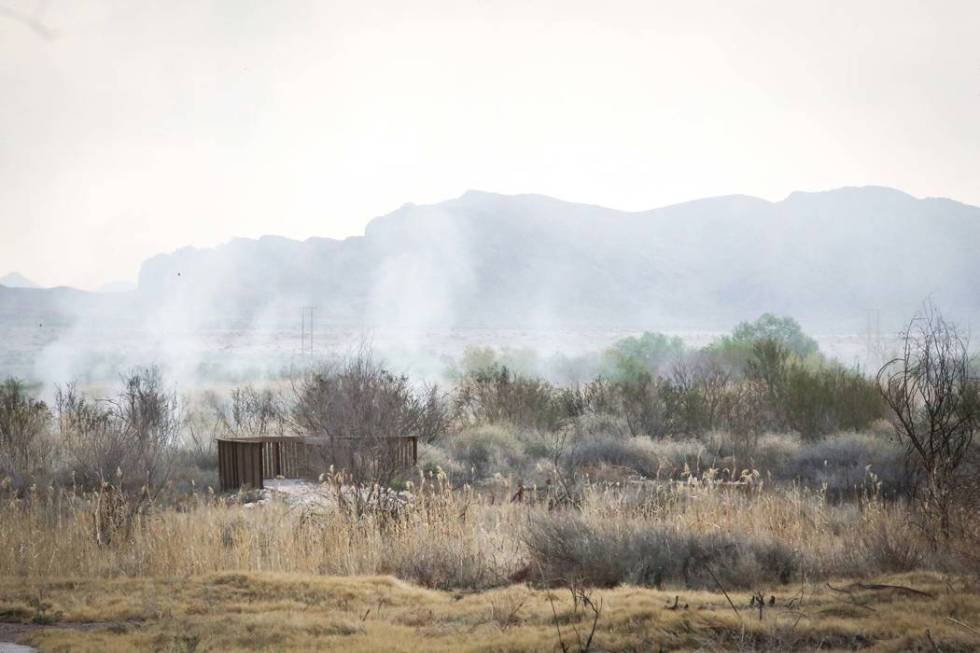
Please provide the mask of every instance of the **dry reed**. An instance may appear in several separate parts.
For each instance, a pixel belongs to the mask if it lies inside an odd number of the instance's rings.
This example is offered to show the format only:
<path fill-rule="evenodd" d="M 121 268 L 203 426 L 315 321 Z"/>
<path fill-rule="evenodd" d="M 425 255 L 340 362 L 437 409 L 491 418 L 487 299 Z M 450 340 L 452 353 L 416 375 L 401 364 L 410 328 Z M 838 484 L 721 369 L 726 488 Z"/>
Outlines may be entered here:
<path fill-rule="evenodd" d="M 330 504 L 298 504 L 275 498 L 256 504 L 243 503 L 247 495 L 223 497 L 201 492 L 172 504 L 147 506 L 113 522 L 118 531 L 107 545 L 94 536 L 99 503 L 97 494 L 54 488 L 34 488 L 22 495 L 0 495 L 0 576 L 84 578 L 186 576 L 228 571 L 293 572 L 327 575 L 365 575 L 388 574 L 435 588 L 484 588 L 506 584 L 516 574 L 527 579 L 530 559 L 524 538 L 530 523 L 564 513 L 606 532 L 629 528 L 658 528 L 689 537 L 723 536 L 774 542 L 792 552 L 800 573 L 811 577 L 862 576 L 914 567 L 934 568 L 939 562 L 927 556 L 914 530 L 907 528 L 906 507 L 869 493 L 850 503 L 831 503 L 822 492 L 793 486 L 769 487 L 757 482 L 734 485 L 714 482 L 710 472 L 701 479 L 679 484 L 584 485 L 578 508 L 555 508 L 547 492 L 526 491 L 523 502 L 509 501 L 513 489 L 504 485 L 495 491 L 453 487 L 431 474 L 414 487 L 409 501 L 350 514 Z"/>

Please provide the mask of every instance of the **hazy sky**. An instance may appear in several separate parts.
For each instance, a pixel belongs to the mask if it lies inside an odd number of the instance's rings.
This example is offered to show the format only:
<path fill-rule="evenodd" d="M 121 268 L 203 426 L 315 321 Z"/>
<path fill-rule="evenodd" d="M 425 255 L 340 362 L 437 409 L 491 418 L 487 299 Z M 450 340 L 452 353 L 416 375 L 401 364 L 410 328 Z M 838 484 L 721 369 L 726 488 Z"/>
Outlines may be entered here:
<path fill-rule="evenodd" d="M 141 261 L 158 252 L 269 233 L 298 237 L 359 235 L 368 220 L 408 202 L 439 202 L 471 188 L 508 193 L 532 192 L 624 209 L 644 209 L 710 195 L 742 193 L 778 200 L 792 191 L 869 184 L 892 185 L 919 196 L 944 196 L 980 205 L 980 1 L 645 0 L 635 2 L 400 0 L 388 2 L 106 1 L 0 0 L 0 275 L 15 269 L 41 283 L 94 287 L 114 279 L 135 279 Z"/>

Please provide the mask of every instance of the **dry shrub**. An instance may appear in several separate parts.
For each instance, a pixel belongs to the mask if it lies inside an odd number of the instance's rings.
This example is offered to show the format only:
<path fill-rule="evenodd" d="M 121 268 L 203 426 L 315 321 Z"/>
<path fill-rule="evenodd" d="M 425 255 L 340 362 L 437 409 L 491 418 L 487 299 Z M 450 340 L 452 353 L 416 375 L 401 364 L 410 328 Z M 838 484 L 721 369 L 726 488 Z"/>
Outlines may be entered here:
<path fill-rule="evenodd" d="M 447 426 L 447 413 L 434 388 L 418 393 L 405 377 L 392 374 L 365 351 L 334 366 L 325 366 L 305 376 L 295 388 L 295 399 L 290 410 L 293 430 L 302 435 L 324 438 L 329 444 L 316 450 L 321 459 L 312 462 L 324 472 L 331 468 L 342 469 L 359 482 L 374 482 L 389 486 L 402 471 L 400 463 L 388 455 L 387 438 L 413 436 L 424 442 L 432 442 L 444 432 Z"/>
<path fill-rule="evenodd" d="M 557 429 L 565 422 L 582 414 L 585 409 L 583 396 L 574 389 L 556 387 L 546 380 L 517 373 L 504 366 L 495 364 L 469 372 L 457 384 L 454 400 L 455 413 L 458 419 L 465 424 L 472 425 L 495 423 L 508 423 L 526 428 L 549 430 Z"/>
<path fill-rule="evenodd" d="M 813 489 L 825 489 L 832 498 L 838 499 L 855 496 L 869 489 L 892 498 L 907 497 L 911 491 L 912 484 L 902 447 L 888 434 L 878 433 L 845 432 L 807 443 L 794 433 L 768 433 L 761 435 L 752 443 L 747 443 L 728 432 L 717 431 L 704 436 L 704 450 L 699 456 L 702 466 L 711 465 L 727 468 L 758 470 L 765 479 L 783 483 L 797 483 Z"/>
<path fill-rule="evenodd" d="M 868 487 L 868 483 L 879 485 L 878 490 L 892 496 L 909 494 L 910 488 L 904 453 L 894 440 L 861 433 L 841 433 L 834 436 L 799 448 L 779 464 L 768 468 L 776 479 L 801 482 L 811 487 L 825 487 L 834 496 L 843 496 Z"/>
<path fill-rule="evenodd" d="M 867 529 L 861 539 L 862 551 L 866 551 L 866 556 L 873 564 L 873 568 L 885 572 L 904 572 L 922 568 L 926 560 L 922 542 L 915 538 L 907 537 L 910 526 L 906 520 L 881 519 Z"/>
<path fill-rule="evenodd" d="M 510 501 L 512 488 L 502 501 L 499 493 L 450 486 L 444 479 L 424 477 L 395 511 L 389 502 L 367 502 L 360 511 L 339 510 L 328 487 L 319 501 L 281 501 L 261 493 L 250 497 L 195 495 L 172 507 L 151 503 L 133 514 L 130 523 L 101 544 L 92 534 L 96 495 L 45 487 L 21 496 L 0 490 L 0 569 L 23 576 L 174 576 L 237 570 L 346 575 L 390 574 L 431 587 L 480 588 L 507 583 L 510 577 L 550 582 L 569 580 L 604 585 L 626 582 L 713 588 L 713 573 L 726 588 L 774 584 L 803 575 L 812 580 L 848 576 L 868 576 L 899 569 L 946 569 L 956 560 L 930 551 L 919 530 L 904 527 L 910 515 L 906 504 L 867 494 L 859 501 L 829 502 L 825 493 L 796 486 L 773 487 L 750 474 L 751 483 L 736 486 L 719 481 L 720 471 L 709 469 L 682 482 L 644 482 L 619 485 L 582 484 L 575 509 L 549 510 L 548 494 L 559 490 L 554 485 L 525 493 L 525 501 Z"/>
<path fill-rule="evenodd" d="M 656 477 L 662 466 L 656 444 L 649 438 L 641 436 L 627 438 L 609 437 L 591 437 L 572 443 L 562 461 L 567 473 L 593 473 L 596 469 L 606 465 L 618 467 L 634 474 L 649 478 Z"/>
<path fill-rule="evenodd" d="M 462 479 L 467 471 L 451 455 L 447 449 L 424 443 L 419 443 L 417 455 L 418 455 L 417 466 L 424 475 L 437 475 L 442 474 L 452 479 Z"/>
<path fill-rule="evenodd" d="M 233 388 L 227 403 L 213 401 L 225 437 L 281 436 L 285 434 L 288 418 L 288 412 L 283 395 L 270 388 L 256 388 L 250 385 Z"/>
<path fill-rule="evenodd" d="M 0 383 L 0 480 L 6 477 L 17 487 L 22 487 L 46 474 L 51 469 L 53 448 L 49 431 L 50 411 L 45 403 L 32 397 L 25 384 L 12 378 Z"/>
<path fill-rule="evenodd" d="M 738 467 L 755 469 L 767 476 L 779 477 L 782 471 L 805 447 L 797 435 L 785 433 L 767 433 L 759 435 L 752 443 L 736 441 L 719 447 L 724 451 L 728 451 L 731 459 L 722 464 L 728 464 Z"/>
<path fill-rule="evenodd" d="M 465 430 L 453 436 L 448 442 L 448 450 L 461 474 L 456 480 L 471 483 L 485 479 L 496 473 L 505 473 L 509 474 L 520 473 L 527 462 L 522 444 L 515 435 L 512 427 L 500 424 L 479 426 Z"/>
<path fill-rule="evenodd" d="M 177 448 L 181 425 L 179 404 L 175 393 L 165 387 L 161 372 L 155 367 L 135 369 L 123 378 L 123 389 L 112 399 L 92 400 L 79 393 L 72 384 L 57 390 L 56 405 L 58 429 L 67 453 L 67 463 L 76 480 L 90 487 L 98 488 L 108 482 L 128 491 L 158 490 L 166 483 L 172 470 L 173 457 Z"/>
<path fill-rule="evenodd" d="M 964 462 L 962 481 L 957 488 L 956 501 L 951 512 L 952 536 L 949 545 L 962 567 L 980 579 L 980 506 L 980 447 L 973 445 Z"/>
<path fill-rule="evenodd" d="M 583 439 L 591 437 L 608 437 L 622 439 L 629 438 L 632 434 L 624 418 L 608 413 L 586 413 L 573 420 L 570 424 L 575 439 Z"/>
<path fill-rule="evenodd" d="M 589 522 L 579 517 L 568 515 L 540 515 L 531 521 L 524 536 L 533 569 L 543 583 L 580 584 L 595 586 L 613 586 L 625 583 L 660 587 L 665 584 L 699 588 L 736 587 L 744 588 L 788 583 L 798 571 L 798 564 L 792 551 L 778 541 L 714 533 L 697 534 L 681 532 L 664 525 L 628 523 Z"/>

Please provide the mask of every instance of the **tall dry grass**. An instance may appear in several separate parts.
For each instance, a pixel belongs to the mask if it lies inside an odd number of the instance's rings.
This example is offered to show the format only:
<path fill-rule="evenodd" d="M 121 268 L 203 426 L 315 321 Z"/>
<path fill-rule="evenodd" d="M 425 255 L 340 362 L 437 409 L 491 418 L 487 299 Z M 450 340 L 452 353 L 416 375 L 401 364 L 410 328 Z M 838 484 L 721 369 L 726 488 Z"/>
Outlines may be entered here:
<path fill-rule="evenodd" d="M 577 507 L 557 507 L 553 489 L 525 490 L 522 502 L 510 502 L 514 489 L 505 483 L 495 489 L 454 488 L 433 474 L 414 485 L 409 500 L 374 505 L 355 513 L 339 509 L 334 501 L 304 504 L 275 499 L 249 504 L 247 494 L 228 498 L 202 492 L 169 505 L 145 505 L 131 512 L 125 502 L 117 504 L 94 492 L 36 487 L 21 495 L 8 491 L 0 495 L 0 576 L 43 577 L 187 576 L 224 571 L 294 572 L 337 575 L 389 574 L 435 588 L 484 588 L 521 580 L 547 581 L 542 558 L 548 550 L 529 546 L 535 528 L 549 520 L 582 525 L 563 532 L 584 554 L 574 562 L 584 569 L 609 553 L 604 548 L 617 534 L 655 532 L 695 542 L 723 539 L 744 547 L 759 542 L 773 544 L 792 558 L 791 577 L 863 576 L 912 568 L 934 568 L 947 563 L 929 552 L 909 524 L 903 503 L 883 500 L 870 491 L 857 502 L 830 502 L 824 492 L 796 487 L 768 487 L 753 476 L 737 486 L 716 482 L 712 471 L 686 483 L 586 484 L 581 489 Z M 741 584 L 772 583 L 785 579 L 763 577 L 765 566 Z M 111 538 L 97 537 L 97 527 L 114 529 Z M 682 583 L 682 578 L 667 577 L 665 584 Z M 624 576 L 614 582 L 644 582 Z M 327 500 L 333 490 L 324 485 Z"/>

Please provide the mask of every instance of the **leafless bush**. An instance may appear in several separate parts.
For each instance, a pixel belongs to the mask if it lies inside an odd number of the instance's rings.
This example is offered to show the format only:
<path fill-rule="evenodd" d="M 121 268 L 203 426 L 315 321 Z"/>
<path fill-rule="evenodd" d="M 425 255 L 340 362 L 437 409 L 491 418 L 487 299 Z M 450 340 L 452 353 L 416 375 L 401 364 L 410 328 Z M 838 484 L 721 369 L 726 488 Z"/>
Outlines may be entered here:
<path fill-rule="evenodd" d="M 98 487 L 103 481 L 115 478 L 117 470 L 121 473 L 126 462 L 129 449 L 125 441 L 120 425 L 115 418 L 111 404 L 90 399 L 79 392 L 74 384 L 69 384 L 63 388 L 58 388 L 56 393 L 55 408 L 59 433 L 67 451 L 68 464 L 72 472 L 77 474 L 81 483 Z"/>
<path fill-rule="evenodd" d="M 723 406 L 725 427 L 742 447 L 754 446 L 771 421 L 770 410 L 766 402 L 766 391 L 761 383 L 748 379 L 744 379 L 739 382 L 731 383 L 725 393 Z"/>
<path fill-rule="evenodd" d="M 603 377 L 598 377 L 581 387 L 581 394 L 585 413 L 595 415 L 617 415 L 621 413 L 620 401 L 616 384 Z"/>
<path fill-rule="evenodd" d="M 402 469 L 401 464 L 390 455 L 388 437 L 416 436 L 425 443 L 436 439 L 446 427 L 447 419 L 444 407 L 434 392 L 420 394 L 414 391 L 406 377 L 393 375 L 364 352 L 348 359 L 336 368 L 323 368 L 306 376 L 295 389 L 296 399 L 291 411 L 292 428 L 303 435 L 324 438 L 328 446 L 316 447 L 317 463 L 323 470 L 343 470 L 354 482 L 371 482 L 388 486 Z"/>
<path fill-rule="evenodd" d="M 50 470 L 53 457 L 53 448 L 49 433 L 50 411 L 45 403 L 32 397 L 23 383 L 13 379 L 8 379 L 0 385 L 0 478 L 8 476 L 16 487 L 20 487 Z"/>
<path fill-rule="evenodd" d="M 696 435 L 722 427 L 727 403 L 727 398 L 734 380 L 732 372 L 715 356 L 700 352 L 674 364 L 670 377 L 665 385 L 664 392 L 671 424 L 670 431 L 675 434 Z"/>
<path fill-rule="evenodd" d="M 621 411 L 632 435 L 648 435 L 652 437 L 659 437 L 667 434 L 667 407 L 663 399 L 663 380 L 646 372 L 642 372 L 633 378 L 619 382 L 615 385 Z"/>
<path fill-rule="evenodd" d="M 288 416 L 283 398 L 271 389 L 257 389 L 249 384 L 232 389 L 229 405 L 218 406 L 219 414 L 224 434 L 231 437 L 280 436 L 284 434 Z"/>
<path fill-rule="evenodd" d="M 971 373 L 967 342 L 960 334 L 955 325 L 947 321 L 933 305 L 927 304 L 921 313 L 914 318 L 903 333 L 903 347 L 901 355 L 883 366 L 878 374 L 879 388 L 890 410 L 896 432 L 907 448 L 909 458 L 921 472 L 920 505 L 924 512 L 937 520 L 940 534 L 948 538 L 951 533 L 953 513 L 960 481 L 961 467 L 969 452 L 980 423 L 980 383 Z"/>
<path fill-rule="evenodd" d="M 572 610 L 570 615 L 563 619 L 559 615 L 555 605 L 555 597 L 549 593 L 548 599 L 552 609 L 553 621 L 556 631 L 558 642 L 558 646 L 563 653 L 588 653 L 594 650 L 592 646 L 603 609 L 603 601 L 600 596 L 597 601 L 592 598 L 592 590 L 574 585 L 569 588 L 572 601 Z M 580 630 L 576 623 L 579 619 L 580 610 L 587 619 L 591 619 L 591 624 L 588 631 Z M 566 631 L 563 635 L 561 626 L 563 620 L 567 621 Z M 568 629 L 575 635 L 574 641 L 569 636 Z"/>
<path fill-rule="evenodd" d="M 108 483 L 130 490 L 145 488 L 151 492 L 161 487 L 169 477 L 173 453 L 177 445 L 181 421 L 176 394 L 164 388 L 162 377 L 156 367 L 135 370 L 123 378 L 123 388 L 115 398 L 104 400 L 91 400 L 81 395 L 73 385 L 58 389 L 56 397 L 56 412 L 59 431 L 68 450 L 69 464 L 84 483 L 98 487 Z"/>
<path fill-rule="evenodd" d="M 588 413 L 574 420 L 571 425 L 575 438 L 580 440 L 588 438 L 601 437 L 611 437 L 619 439 L 626 439 L 632 436 L 628 425 L 623 417 L 608 413 Z"/>
<path fill-rule="evenodd" d="M 416 405 L 414 409 L 417 414 L 416 431 L 421 442 L 428 444 L 433 444 L 441 440 L 450 428 L 452 417 L 446 398 L 441 392 L 437 385 L 433 384 L 416 392 L 415 399 Z"/>
<path fill-rule="evenodd" d="M 182 448 L 186 455 L 197 462 L 198 466 L 204 468 L 216 465 L 216 442 L 218 437 L 227 433 L 221 403 L 217 396 L 214 392 L 208 391 L 198 398 L 192 396 L 185 399 L 185 408 L 183 425 L 184 438 L 182 444 Z"/>
<path fill-rule="evenodd" d="M 180 412 L 176 393 L 164 387 L 162 376 L 156 367 L 133 370 L 124 380 L 123 390 L 112 404 L 126 441 L 131 442 L 131 458 L 130 463 L 146 485 L 152 487 L 163 482 L 169 471 L 168 467 L 169 457 L 177 443 L 180 429 Z"/>

